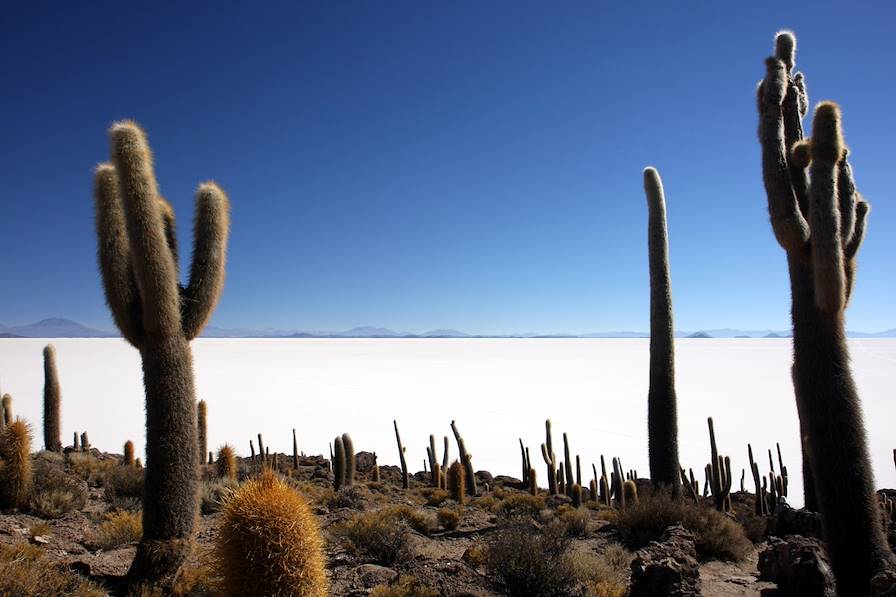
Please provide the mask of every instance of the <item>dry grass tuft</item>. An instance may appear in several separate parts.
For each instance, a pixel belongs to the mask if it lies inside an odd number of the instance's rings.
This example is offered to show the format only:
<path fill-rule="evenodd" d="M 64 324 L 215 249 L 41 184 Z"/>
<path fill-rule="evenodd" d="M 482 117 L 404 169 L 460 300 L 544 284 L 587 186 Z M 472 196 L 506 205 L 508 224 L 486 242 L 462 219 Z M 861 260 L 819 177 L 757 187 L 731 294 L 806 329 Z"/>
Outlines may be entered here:
<path fill-rule="evenodd" d="M 526 493 L 512 493 L 496 504 L 491 510 L 495 513 L 507 517 L 517 517 L 521 516 L 536 517 L 546 506 L 544 498 Z"/>
<path fill-rule="evenodd" d="M 60 595 L 70 595 L 76 597 L 103 597 L 107 593 L 74 572 L 62 569 L 44 560 L 44 550 L 26 543 L 14 546 L 0 546 L 0 595 L 22 597 L 56 597 Z"/>
<path fill-rule="evenodd" d="M 201 501 L 200 510 L 203 515 L 212 514 L 221 511 L 226 500 L 239 488 L 239 483 L 226 477 L 212 481 L 202 481 L 200 489 L 200 495 Z"/>
<path fill-rule="evenodd" d="M 247 482 L 226 503 L 223 510 L 224 518 L 216 545 L 216 563 L 218 572 L 222 579 L 222 587 L 227 595 L 294 595 L 306 597 L 325 597 L 328 593 L 328 581 L 325 570 L 325 558 L 317 521 L 304 498 L 284 481 L 268 471 L 258 478 Z"/>
<path fill-rule="evenodd" d="M 97 529 L 95 543 L 99 549 L 110 550 L 125 544 L 140 540 L 142 533 L 142 513 L 123 510 L 106 513 L 104 522 Z"/>
<path fill-rule="evenodd" d="M 531 521 L 517 517 L 489 538 L 486 568 L 501 581 L 510 597 L 556 597 L 571 595 L 576 583 L 573 562 L 569 555 L 570 540 L 563 524 L 555 521 L 539 530 L 535 529 Z"/>
<path fill-rule="evenodd" d="M 79 510 L 85 506 L 87 499 L 87 493 L 86 484 L 77 478 L 62 471 L 59 467 L 40 457 L 36 462 L 33 488 L 28 500 L 28 510 L 37 517 L 52 519 L 61 517 L 71 511 Z"/>
<path fill-rule="evenodd" d="M 449 508 L 440 508 L 437 512 L 437 519 L 440 526 L 448 531 L 455 530 L 459 525 L 461 517 L 461 513 L 459 509 Z"/>
<path fill-rule="evenodd" d="M 72 452 L 67 455 L 68 464 L 70 472 L 76 476 L 86 481 L 89 486 L 94 487 L 103 486 L 107 472 L 116 464 L 110 460 L 101 461 L 89 453 Z"/>
<path fill-rule="evenodd" d="M 625 597 L 628 593 L 631 573 L 630 566 L 632 554 L 619 545 L 611 545 L 598 555 L 578 553 L 571 556 L 571 565 L 574 575 L 587 589 L 589 595 L 595 597 Z"/>

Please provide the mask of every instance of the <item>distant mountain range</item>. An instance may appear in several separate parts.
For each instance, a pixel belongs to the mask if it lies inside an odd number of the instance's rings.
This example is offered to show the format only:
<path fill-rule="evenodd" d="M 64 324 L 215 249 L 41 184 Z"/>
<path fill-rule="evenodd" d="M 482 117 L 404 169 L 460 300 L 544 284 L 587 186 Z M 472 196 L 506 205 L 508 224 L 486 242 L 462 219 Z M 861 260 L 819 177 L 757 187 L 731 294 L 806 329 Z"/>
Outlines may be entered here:
<path fill-rule="evenodd" d="M 208 325 L 201 336 L 208 338 L 648 338 L 650 333 L 629 331 L 596 332 L 576 334 L 543 334 L 535 332 L 479 335 L 469 334 L 453 329 L 438 329 L 422 333 L 400 332 L 385 328 L 365 326 L 343 331 L 310 331 L 270 329 L 224 328 Z M 9 326 L 0 325 L 0 338 L 96 338 L 119 337 L 118 333 L 90 328 L 72 320 L 60 318 L 49 318 L 29 325 Z M 792 335 L 790 330 L 744 330 L 724 328 L 704 330 L 676 332 L 676 338 L 788 338 Z M 850 331 L 847 335 L 853 338 L 896 338 L 896 328 L 874 333 Z"/>

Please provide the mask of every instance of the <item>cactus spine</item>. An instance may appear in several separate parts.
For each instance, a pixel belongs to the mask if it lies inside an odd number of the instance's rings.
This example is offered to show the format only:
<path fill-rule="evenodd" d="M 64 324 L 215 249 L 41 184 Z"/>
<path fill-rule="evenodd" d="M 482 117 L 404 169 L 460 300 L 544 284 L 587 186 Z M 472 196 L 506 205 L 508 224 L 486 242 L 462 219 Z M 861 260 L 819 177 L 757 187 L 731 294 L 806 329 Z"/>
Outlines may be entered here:
<path fill-rule="evenodd" d="M 215 548 L 217 568 L 223 579 L 222 588 L 226 596 L 261 595 L 293 595 L 307 597 L 326 597 L 329 592 L 322 541 L 315 517 L 304 497 L 269 471 L 265 471 L 260 478 L 249 481 L 226 502 L 223 512 L 223 522 Z"/>
<path fill-rule="evenodd" d="M 465 470 L 466 489 L 468 494 L 474 498 L 477 494 L 477 488 L 475 475 L 472 463 L 472 455 L 466 451 L 465 443 L 456 426 L 455 421 L 451 421 L 451 427 L 455 437 L 459 452 L 460 460 Z"/>
<path fill-rule="evenodd" d="M 851 372 L 845 333 L 844 314 L 854 283 L 857 253 L 863 241 L 869 205 L 857 191 L 843 138 L 840 108 L 832 102 L 819 103 L 814 114 L 811 143 L 804 140 L 801 120 L 809 107 L 802 73 L 793 74 L 796 41 L 790 32 L 780 32 L 776 38 L 775 55 L 766 59 L 766 74 L 758 90 L 759 130 L 763 174 L 772 228 L 779 243 L 787 253 L 791 282 L 794 357 L 793 380 L 803 443 L 804 482 L 810 489 L 805 498 L 810 507 L 817 502 L 827 549 L 840 595 L 868 596 L 871 578 L 880 571 L 896 568 L 877 513 L 873 477 L 858 393 Z"/>
<path fill-rule="evenodd" d="M 17 419 L 4 427 L 0 433 L 0 458 L 4 462 L 0 472 L 0 507 L 7 508 L 21 508 L 25 506 L 32 488 L 31 435 L 31 429 L 23 420 Z"/>
<path fill-rule="evenodd" d="M 134 445 L 131 440 L 127 440 L 124 445 L 123 450 L 123 459 L 122 464 L 125 466 L 134 466 L 135 462 Z"/>
<path fill-rule="evenodd" d="M 45 450 L 56 452 L 61 452 L 62 446 L 60 431 L 60 406 L 61 396 L 55 357 L 55 349 L 52 345 L 48 345 L 43 349 L 45 382 L 44 386 L 44 412 L 43 425 Z"/>
<path fill-rule="evenodd" d="M 207 438 L 207 405 L 204 400 L 200 400 L 197 405 L 197 427 L 199 462 L 200 464 L 204 462 L 208 453 Z"/>
<path fill-rule="evenodd" d="M 551 427 L 551 422 L 548 418 L 545 423 L 546 431 L 546 442 L 540 445 L 543 458 L 547 467 L 547 472 L 548 490 L 551 495 L 556 495 L 558 492 L 558 487 L 556 474 L 557 466 L 557 461 L 553 449 Z"/>
<path fill-rule="evenodd" d="M 405 456 L 406 450 L 402 443 L 396 420 L 393 421 L 396 439 L 400 458 L 400 463 L 402 471 L 402 485 L 403 489 L 409 489 L 409 474 Z"/>
<path fill-rule="evenodd" d="M 131 121 L 115 123 L 110 130 L 112 162 L 97 166 L 94 187 L 99 264 L 107 303 L 124 338 L 140 351 L 143 367 L 147 417 L 146 470 L 142 538 L 127 578 L 133 587 L 151 581 L 163 587 L 170 585 L 188 554 L 196 520 L 198 477 L 195 392 L 190 341 L 200 333 L 217 303 L 222 288 L 229 223 L 229 201 L 215 183 L 203 183 L 197 190 L 193 256 L 188 285 L 180 286 L 173 209 L 160 197 L 154 173 L 152 156 L 143 130 Z M 194 447 L 179 450 L 172 446 Z"/>
<path fill-rule="evenodd" d="M 681 494 L 678 448 L 677 410 L 674 373 L 674 339 L 671 288 L 668 255 L 668 241 L 664 192 L 659 174 L 653 167 L 644 170 L 644 186 L 649 209 L 648 236 L 650 282 L 650 364 L 648 400 L 648 442 L 651 482 L 657 487 L 670 486 L 674 498 Z"/>

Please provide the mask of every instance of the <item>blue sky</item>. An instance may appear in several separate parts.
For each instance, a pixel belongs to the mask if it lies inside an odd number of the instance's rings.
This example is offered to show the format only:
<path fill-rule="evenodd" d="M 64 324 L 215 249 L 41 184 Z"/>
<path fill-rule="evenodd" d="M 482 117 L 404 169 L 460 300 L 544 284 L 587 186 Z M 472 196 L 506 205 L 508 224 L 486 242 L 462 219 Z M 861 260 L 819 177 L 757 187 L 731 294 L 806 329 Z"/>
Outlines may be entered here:
<path fill-rule="evenodd" d="M 90 191 L 92 167 L 108 155 L 105 129 L 114 119 L 133 117 L 148 129 L 162 191 L 178 211 L 181 243 L 190 243 L 193 192 L 199 181 L 215 178 L 231 196 L 233 222 L 226 290 L 213 320 L 214 325 L 337 330 L 368 324 L 412 331 L 451 327 L 471 332 L 575 332 L 648 328 L 646 206 L 640 183 L 643 166 L 658 166 L 666 184 L 676 325 L 680 329 L 789 327 L 789 299 L 785 258 L 769 228 L 759 168 L 754 91 L 777 29 L 794 28 L 812 103 L 828 98 L 841 102 L 858 185 L 873 207 L 848 327 L 871 331 L 894 327 L 896 212 L 892 185 L 896 43 L 890 31 L 896 8 L 885 1 L 843 11 L 842 4 L 741 3 L 732 11 L 706 3 L 555 3 L 505 2 L 359 2 L 234 4 L 154 2 L 126 8 L 112 3 L 15 3 L 6 5 L 0 27 L 0 200 L 2 204 L 0 323 L 17 324 L 57 315 L 111 330 L 97 272 Z"/>

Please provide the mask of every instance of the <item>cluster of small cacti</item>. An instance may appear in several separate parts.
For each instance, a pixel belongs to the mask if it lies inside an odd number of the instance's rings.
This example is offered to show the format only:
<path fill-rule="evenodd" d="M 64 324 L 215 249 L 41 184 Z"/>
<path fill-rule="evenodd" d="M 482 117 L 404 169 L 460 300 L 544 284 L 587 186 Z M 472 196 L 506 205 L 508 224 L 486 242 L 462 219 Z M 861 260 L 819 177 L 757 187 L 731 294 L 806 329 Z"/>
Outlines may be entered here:
<path fill-rule="evenodd" d="M 472 455 L 467 452 L 464 440 L 460 434 L 454 421 L 451 421 L 451 428 L 455 437 L 459 453 L 459 459 L 465 470 L 466 490 L 470 496 L 476 496 L 478 492 L 475 474 L 472 463 Z"/>
<path fill-rule="evenodd" d="M 334 448 L 332 459 L 334 476 L 334 490 L 339 491 L 345 487 L 349 487 L 354 484 L 355 476 L 355 455 L 353 443 L 349 434 L 345 433 L 336 437 L 333 444 Z"/>
<path fill-rule="evenodd" d="M 716 443 L 713 419 L 709 417 L 708 422 L 711 450 L 711 461 L 706 466 L 705 470 L 708 481 L 706 485 L 711 489 L 716 509 L 722 512 L 729 512 L 731 508 L 730 492 L 732 483 L 730 457 L 719 455 Z"/>
<path fill-rule="evenodd" d="M 434 434 L 429 436 L 429 445 L 427 448 L 427 456 L 429 467 L 431 482 L 434 487 L 440 488 L 444 488 L 446 483 L 445 477 L 448 466 L 449 454 L 449 444 L 448 437 L 444 436 L 444 442 L 443 455 L 440 463 L 437 455 L 435 438 Z"/>

